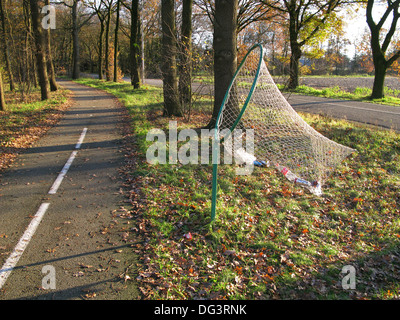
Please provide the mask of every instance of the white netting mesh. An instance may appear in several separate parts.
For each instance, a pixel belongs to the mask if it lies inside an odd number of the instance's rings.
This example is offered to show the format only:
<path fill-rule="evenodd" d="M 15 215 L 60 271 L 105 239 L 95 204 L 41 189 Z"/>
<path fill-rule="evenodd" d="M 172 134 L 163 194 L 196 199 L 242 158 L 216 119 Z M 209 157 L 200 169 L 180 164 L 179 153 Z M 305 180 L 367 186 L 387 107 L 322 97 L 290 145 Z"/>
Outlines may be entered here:
<path fill-rule="evenodd" d="M 258 161 L 268 161 L 286 176 L 290 180 L 307 187 L 313 194 L 321 195 L 321 186 L 336 166 L 354 150 L 330 140 L 316 131 L 303 120 L 290 105 L 277 87 L 269 73 L 263 58 L 263 51 L 261 46 L 255 46 L 248 54 L 239 68 L 220 113 L 218 121 L 218 132 L 222 133 L 224 129 L 240 129 L 244 132 L 248 129 L 254 129 L 254 155 Z M 239 116 L 249 98 L 247 106 L 238 122 Z M 256 83 L 253 93 L 251 86 Z M 233 150 L 235 155 L 238 150 Z"/>

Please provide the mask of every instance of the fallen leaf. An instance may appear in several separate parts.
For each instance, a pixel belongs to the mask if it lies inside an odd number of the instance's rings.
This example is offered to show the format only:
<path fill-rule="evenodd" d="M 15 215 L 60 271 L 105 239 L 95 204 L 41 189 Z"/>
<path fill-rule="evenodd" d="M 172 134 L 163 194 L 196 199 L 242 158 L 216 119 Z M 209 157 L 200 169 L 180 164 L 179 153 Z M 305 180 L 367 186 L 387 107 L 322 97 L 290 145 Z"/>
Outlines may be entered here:
<path fill-rule="evenodd" d="M 85 273 L 81 271 L 78 272 L 73 274 L 73 277 L 81 277 L 85 275 Z"/>
<path fill-rule="evenodd" d="M 84 297 L 89 299 L 92 298 L 96 297 L 96 293 L 88 293 L 87 295 L 86 293 Z"/>
<path fill-rule="evenodd" d="M 224 255 L 231 256 L 229 255 L 234 255 L 235 253 L 235 251 L 233 250 L 225 250 L 224 253 Z"/>
<path fill-rule="evenodd" d="M 129 281 L 127 280 L 131 280 L 131 277 L 130 276 L 126 274 L 124 277 L 124 282 Z"/>

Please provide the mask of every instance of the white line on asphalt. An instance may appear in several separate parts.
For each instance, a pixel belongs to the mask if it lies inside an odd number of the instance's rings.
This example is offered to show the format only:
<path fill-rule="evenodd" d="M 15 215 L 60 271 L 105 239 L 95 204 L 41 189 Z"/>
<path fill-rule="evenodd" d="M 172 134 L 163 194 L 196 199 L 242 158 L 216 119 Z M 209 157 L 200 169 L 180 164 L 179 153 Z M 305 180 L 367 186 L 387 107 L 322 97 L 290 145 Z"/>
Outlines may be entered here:
<path fill-rule="evenodd" d="M 75 148 L 76 149 L 80 149 L 84 139 L 86 135 L 88 129 L 86 128 L 84 128 L 81 135 Z"/>
<path fill-rule="evenodd" d="M 368 108 L 352 106 L 338 103 L 332 103 L 328 101 L 329 102 L 320 101 L 322 105 L 323 104 L 331 106 L 336 106 L 353 109 L 368 111 L 373 112 L 389 114 L 396 115 L 400 115 L 400 113 L 390 111 L 380 110 Z M 298 97 L 293 97 L 293 101 L 292 102 L 295 108 L 296 106 L 295 100 L 300 101 L 310 102 L 310 101 L 306 99 L 296 98 Z M 315 101 L 311 102 L 311 103 L 315 104 Z M 302 106 L 298 106 L 296 107 L 300 107 Z"/>
<path fill-rule="evenodd" d="M 28 227 L 13 251 L 0 270 L 0 290 L 15 267 L 23 253 L 28 245 L 41 221 L 48 208 L 51 203 L 42 203 L 37 212 L 31 221 Z M 48 194 L 56 194 L 59 187 L 77 155 L 78 151 L 76 150 L 72 152 L 70 157 L 52 186 Z M 75 149 L 80 149 L 86 135 L 88 129 L 84 128 L 79 139 L 77 145 L 76 143 Z"/>
<path fill-rule="evenodd" d="M 73 151 L 70 157 L 52 186 L 49 191 L 48 194 L 56 194 L 64 178 L 71 166 L 73 162 L 77 155 L 78 151 Z M 75 149 L 80 149 L 87 132 L 87 128 L 84 128 L 79 139 L 77 144 L 76 145 Z"/>
<path fill-rule="evenodd" d="M 72 164 L 78 152 L 79 151 L 73 151 L 70 157 L 65 165 L 49 191 L 48 194 L 56 194 L 64 178 Z"/>
<path fill-rule="evenodd" d="M 48 203 L 43 203 L 39 208 L 36 214 L 32 219 L 28 227 L 16 246 L 13 251 L 0 270 L 0 290 L 4 284 L 14 268 L 18 262 L 24 251 L 28 245 L 36 230 L 42 219 L 50 204 Z"/>

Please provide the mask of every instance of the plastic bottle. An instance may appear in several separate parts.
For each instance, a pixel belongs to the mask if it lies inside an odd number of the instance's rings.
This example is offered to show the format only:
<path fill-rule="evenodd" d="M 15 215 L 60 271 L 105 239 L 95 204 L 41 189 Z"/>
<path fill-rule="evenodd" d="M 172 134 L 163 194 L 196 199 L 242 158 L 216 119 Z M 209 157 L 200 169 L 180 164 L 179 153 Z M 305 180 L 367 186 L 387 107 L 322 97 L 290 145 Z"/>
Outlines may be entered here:
<path fill-rule="evenodd" d="M 303 185 L 308 189 L 314 194 L 318 196 L 322 196 L 321 186 L 318 181 L 309 182 L 309 181 L 298 178 L 296 175 L 287 168 L 279 165 L 277 164 L 276 166 L 279 171 L 291 182 Z"/>
<path fill-rule="evenodd" d="M 315 186 L 316 186 L 317 182 L 314 186 L 314 184 L 310 182 L 299 178 L 291 171 L 287 168 L 279 165 L 277 165 L 278 170 L 290 181 L 296 183 L 305 185 L 310 187 Z"/>

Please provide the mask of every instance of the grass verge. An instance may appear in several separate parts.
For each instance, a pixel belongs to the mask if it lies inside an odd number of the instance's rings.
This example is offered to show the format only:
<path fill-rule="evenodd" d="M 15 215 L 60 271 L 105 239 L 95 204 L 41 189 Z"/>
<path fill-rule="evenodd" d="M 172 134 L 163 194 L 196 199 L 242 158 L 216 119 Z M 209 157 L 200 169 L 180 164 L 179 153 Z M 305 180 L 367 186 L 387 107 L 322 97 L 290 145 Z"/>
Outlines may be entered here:
<path fill-rule="evenodd" d="M 7 102 L 6 111 L 0 111 L 0 170 L 7 168 L 15 158 L 17 154 L 28 148 L 52 126 L 60 119 L 64 112 L 69 106 L 69 92 L 61 88 L 58 91 L 50 93 L 50 99 L 44 101 L 40 101 L 40 92 L 37 90 L 30 94 L 26 99 L 29 102 L 21 102 L 18 98 L 17 94 L 8 92 L 6 96 Z"/>
<path fill-rule="evenodd" d="M 151 165 L 146 162 L 146 151 L 151 143 L 146 140 L 146 133 L 153 128 L 168 129 L 168 120 L 161 117 L 162 89 L 151 87 L 135 90 L 127 83 L 109 83 L 85 79 L 78 82 L 111 92 L 125 105 L 129 113 L 134 145 L 128 146 L 134 163 L 127 174 L 127 193 L 131 204 L 130 213 L 123 216 L 131 222 L 130 236 L 136 241 L 138 236 L 144 241 L 131 245 L 142 261 L 136 281 L 146 299 L 399 299 L 400 240 L 400 135 L 392 131 L 373 129 L 325 117 L 301 114 L 308 123 L 327 137 L 357 150 L 337 168 L 325 187 L 325 194 L 321 197 L 315 197 L 286 181 L 272 168 L 256 169 L 252 176 L 236 176 L 234 166 L 220 165 L 219 180 L 218 216 L 212 228 L 210 227 L 211 183 L 212 169 L 210 165 Z M 350 265 L 355 269 L 356 289 L 346 289 L 341 285 L 347 280 L 341 270 Z M 206 123 L 205 119 L 192 117 L 192 122 L 183 122 L 178 119 L 178 128 L 197 127 Z"/>

